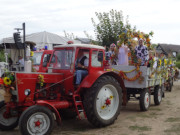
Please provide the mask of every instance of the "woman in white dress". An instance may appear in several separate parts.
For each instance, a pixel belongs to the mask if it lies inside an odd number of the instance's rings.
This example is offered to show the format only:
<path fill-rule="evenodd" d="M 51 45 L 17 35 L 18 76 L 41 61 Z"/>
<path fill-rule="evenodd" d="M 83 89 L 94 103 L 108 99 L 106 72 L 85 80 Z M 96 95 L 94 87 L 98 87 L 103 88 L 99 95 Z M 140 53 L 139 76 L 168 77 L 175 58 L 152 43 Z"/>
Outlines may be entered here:
<path fill-rule="evenodd" d="M 121 65 L 127 65 L 125 66 L 129 65 L 128 62 L 128 56 L 129 48 L 123 44 L 119 47 L 118 58 L 118 63 L 116 64 Z"/>

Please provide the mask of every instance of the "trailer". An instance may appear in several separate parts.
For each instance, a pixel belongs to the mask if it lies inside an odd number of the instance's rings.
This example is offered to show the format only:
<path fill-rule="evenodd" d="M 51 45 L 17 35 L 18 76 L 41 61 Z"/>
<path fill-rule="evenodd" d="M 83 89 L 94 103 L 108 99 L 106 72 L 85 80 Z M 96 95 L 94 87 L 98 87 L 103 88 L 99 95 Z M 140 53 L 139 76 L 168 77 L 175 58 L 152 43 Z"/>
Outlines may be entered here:
<path fill-rule="evenodd" d="M 114 65 L 111 67 L 113 71 L 117 73 L 120 72 L 120 71 L 125 73 L 127 77 L 128 78 L 132 78 L 138 74 L 140 73 L 139 78 L 135 79 L 137 80 L 132 81 L 124 79 L 124 83 L 127 90 L 127 100 L 130 100 L 132 97 L 138 100 L 139 100 L 140 109 L 143 111 L 147 111 L 150 105 L 151 101 L 151 95 L 155 96 L 154 97 L 154 101 L 155 105 L 159 105 L 161 103 L 162 99 L 163 96 L 164 98 L 164 88 L 166 79 L 163 76 L 163 69 L 159 67 L 159 68 L 154 69 L 146 66 L 142 66 L 138 67 L 138 71 L 137 71 L 137 67 L 133 66 L 122 66 Z"/>

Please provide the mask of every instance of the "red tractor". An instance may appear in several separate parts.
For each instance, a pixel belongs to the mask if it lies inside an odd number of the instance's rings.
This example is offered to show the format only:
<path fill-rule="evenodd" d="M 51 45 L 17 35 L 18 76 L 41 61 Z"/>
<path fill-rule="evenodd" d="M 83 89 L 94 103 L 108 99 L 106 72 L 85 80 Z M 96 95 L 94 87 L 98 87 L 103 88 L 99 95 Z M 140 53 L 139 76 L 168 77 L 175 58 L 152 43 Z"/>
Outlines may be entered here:
<path fill-rule="evenodd" d="M 72 44 L 68 45 L 61 45 L 54 48 L 53 52 L 53 57 L 51 58 L 51 62 L 48 68 L 48 73 L 33 72 L 31 73 L 16 72 L 14 75 L 14 81 L 8 85 L 5 85 L 6 94 L 5 101 L 0 102 L 0 130 L 10 130 L 18 126 L 23 135 L 31 135 L 38 134 L 43 135 L 50 134 L 53 129 L 55 121 L 59 124 L 61 123 L 61 118 L 70 118 L 78 116 L 81 119 L 80 113 L 82 112 L 89 122 L 96 127 L 103 127 L 112 124 L 117 118 L 120 112 L 121 106 L 122 104 L 126 104 L 126 90 L 124 86 L 124 83 L 120 76 L 114 72 L 110 71 L 106 71 L 106 66 L 108 62 L 105 59 L 105 51 L 103 47 L 94 45 L 79 45 Z M 76 70 L 75 65 L 79 51 L 83 51 L 85 56 L 88 58 L 89 64 L 88 69 L 87 67 L 88 75 L 84 76 L 79 86 L 75 88 L 76 74 Z M 10 98 L 6 98 L 8 94 Z"/>
<path fill-rule="evenodd" d="M 46 68 L 49 67 L 50 62 L 53 52 L 53 50 L 42 50 L 40 51 L 35 51 L 33 57 L 32 55 L 33 63 L 33 68 L 38 72 L 47 72 L 48 69 Z"/>

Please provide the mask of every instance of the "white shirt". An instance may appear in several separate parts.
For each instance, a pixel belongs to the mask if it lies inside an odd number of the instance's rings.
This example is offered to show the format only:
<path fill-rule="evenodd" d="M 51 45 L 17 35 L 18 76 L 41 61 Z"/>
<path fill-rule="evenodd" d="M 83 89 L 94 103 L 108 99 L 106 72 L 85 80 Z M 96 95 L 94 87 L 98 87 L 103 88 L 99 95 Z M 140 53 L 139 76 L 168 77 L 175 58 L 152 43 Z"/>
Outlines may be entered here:
<path fill-rule="evenodd" d="M 24 59 L 23 58 L 19 60 L 20 65 L 24 66 Z"/>
<path fill-rule="evenodd" d="M 84 61 L 84 66 L 87 67 L 89 66 L 89 59 L 87 57 Z M 81 56 L 78 60 L 79 63 L 84 56 Z"/>

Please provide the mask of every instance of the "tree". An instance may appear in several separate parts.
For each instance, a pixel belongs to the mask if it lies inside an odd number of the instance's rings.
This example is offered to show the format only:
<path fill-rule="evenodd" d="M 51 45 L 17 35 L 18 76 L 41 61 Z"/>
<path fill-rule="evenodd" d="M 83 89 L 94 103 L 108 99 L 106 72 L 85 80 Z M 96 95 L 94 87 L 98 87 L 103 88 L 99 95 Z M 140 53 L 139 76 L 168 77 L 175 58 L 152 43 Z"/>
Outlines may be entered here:
<path fill-rule="evenodd" d="M 93 40 L 93 37 L 90 35 L 85 31 L 84 32 L 85 35 L 89 40 L 90 38 L 91 44 L 98 45 L 102 44 L 98 41 Z"/>
<path fill-rule="evenodd" d="M 109 13 L 105 12 L 101 13 L 95 12 L 96 16 L 99 21 L 99 23 L 96 23 L 94 19 L 92 17 L 92 22 L 95 29 L 95 33 L 97 38 L 101 44 L 101 45 L 105 46 L 104 45 L 108 46 L 112 43 L 114 43 L 116 44 L 118 40 L 118 36 L 125 30 L 126 30 L 126 28 L 130 29 L 131 26 L 130 25 L 128 20 L 128 16 L 126 19 L 126 24 L 123 23 L 123 16 L 122 11 L 117 11 L 112 9 Z"/>
<path fill-rule="evenodd" d="M 66 38 L 73 39 L 71 40 L 75 39 L 75 37 L 73 33 L 67 33 L 64 29 L 64 34 Z"/>
<path fill-rule="evenodd" d="M 0 50 L 0 62 L 5 62 L 5 59 L 4 50 Z"/>
<path fill-rule="evenodd" d="M 178 53 L 178 55 L 176 57 L 177 61 L 180 61 L 180 53 Z"/>
<path fill-rule="evenodd" d="M 152 44 L 151 47 L 152 50 L 155 50 L 158 45 L 156 44 Z"/>

